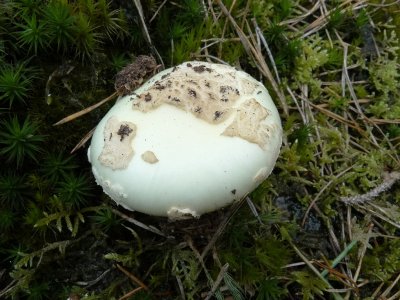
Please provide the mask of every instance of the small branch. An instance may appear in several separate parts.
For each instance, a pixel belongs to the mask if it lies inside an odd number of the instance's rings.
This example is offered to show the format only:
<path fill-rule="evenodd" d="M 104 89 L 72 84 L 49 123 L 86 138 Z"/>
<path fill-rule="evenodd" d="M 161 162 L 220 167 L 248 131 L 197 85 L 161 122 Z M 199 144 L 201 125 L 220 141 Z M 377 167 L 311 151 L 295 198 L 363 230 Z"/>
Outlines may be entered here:
<path fill-rule="evenodd" d="M 214 295 L 221 283 L 229 267 L 229 265 L 227 262 L 221 269 L 218 275 L 216 280 L 215 281 L 213 286 L 212 287 L 211 291 L 210 291 L 205 299 L 205 300 L 209 300 Z"/>
<path fill-rule="evenodd" d="M 145 290 L 148 290 L 148 288 L 142 281 L 132 274 L 122 267 L 121 265 L 117 264 L 116 263 L 116 267 L 123 273 L 128 277 L 135 283 L 140 287 Z"/>
<path fill-rule="evenodd" d="M 368 202 L 379 196 L 382 193 L 390 189 L 395 182 L 399 180 L 400 180 L 400 172 L 394 172 L 390 173 L 387 173 L 384 177 L 384 181 L 379 185 L 370 191 L 364 194 L 348 197 L 341 197 L 340 200 L 348 205 L 361 204 Z"/>
<path fill-rule="evenodd" d="M 119 300 L 123 300 L 128 299 L 132 296 L 144 288 L 141 287 L 139 287 L 127 293 L 123 296 L 118 299 Z"/>

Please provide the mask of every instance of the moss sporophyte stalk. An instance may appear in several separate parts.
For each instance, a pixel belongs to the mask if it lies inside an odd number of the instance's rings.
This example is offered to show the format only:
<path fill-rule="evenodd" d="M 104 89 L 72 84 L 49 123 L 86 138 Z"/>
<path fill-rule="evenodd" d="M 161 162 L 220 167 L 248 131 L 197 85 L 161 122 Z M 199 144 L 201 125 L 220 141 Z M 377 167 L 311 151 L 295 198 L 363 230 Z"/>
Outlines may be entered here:
<path fill-rule="evenodd" d="M 293 1 L 191 0 L 175 1 L 11 0 L 0 2 L 0 222 L 0 299 L 11 299 L 291 299 L 397 299 L 399 276 L 399 195 L 400 103 L 399 63 L 400 7 L 398 1 Z M 211 213 L 203 211 L 199 219 L 190 218 L 195 207 L 173 205 L 188 219 L 171 222 L 165 218 L 129 211 L 115 204 L 96 183 L 86 154 L 94 131 L 101 144 L 98 152 L 90 150 L 92 162 L 100 159 L 117 170 L 125 164 L 113 165 L 103 143 L 127 144 L 133 152 L 126 161 L 142 171 L 131 178 L 102 183 L 120 200 L 126 191 L 119 183 L 154 191 L 158 173 L 152 172 L 166 162 L 165 150 L 147 146 L 161 139 L 141 124 L 154 117 L 160 117 L 158 132 L 169 129 L 161 138 L 178 140 L 180 130 L 196 129 L 196 135 L 191 135 L 194 154 L 172 149 L 170 155 L 182 165 L 174 166 L 162 182 L 173 181 L 156 200 L 172 198 L 171 188 L 190 186 L 179 199 L 185 201 L 219 192 L 235 203 Z M 282 124 L 282 145 L 275 167 L 266 180 L 267 169 L 258 173 L 248 165 L 267 149 L 268 127 L 259 126 L 259 120 L 270 118 L 269 111 L 258 97 L 257 90 L 243 103 L 238 100 L 248 88 L 231 78 L 229 83 L 214 85 L 207 65 L 223 64 L 227 70 L 247 73 L 268 90 Z M 205 146 L 219 147 L 218 141 L 200 137 L 203 127 L 218 128 L 222 128 L 216 137 L 250 146 L 255 152 L 235 156 L 237 144 L 224 149 L 234 161 L 226 161 L 214 152 L 202 152 Z M 259 186 L 243 199 L 245 179 L 239 178 L 231 185 L 222 182 L 230 168 L 239 165 L 241 174 L 251 174 Z M 168 69 L 184 63 L 188 75 L 198 75 L 193 82 L 184 76 L 168 84 Z M 173 128 L 169 119 L 176 115 L 195 119 L 196 128 L 189 121 Z M 213 185 L 188 184 L 188 180 L 201 174 L 213 180 Z M 106 112 L 115 112 L 117 106 L 135 119 L 113 118 Z M 203 171 L 213 158 L 225 164 L 215 172 L 213 163 L 206 175 Z M 205 91 L 216 98 L 205 102 Z M 158 73 L 166 77 L 147 82 Z M 63 118 L 63 126 L 52 126 Z M 184 167 L 189 169 L 188 173 L 178 174 Z M 230 109 L 229 104 L 236 101 L 237 107 Z M 105 171 L 112 173 L 112 168 L 102 166 Z M 135 194 L 133 202 L 142 199 Z"/>

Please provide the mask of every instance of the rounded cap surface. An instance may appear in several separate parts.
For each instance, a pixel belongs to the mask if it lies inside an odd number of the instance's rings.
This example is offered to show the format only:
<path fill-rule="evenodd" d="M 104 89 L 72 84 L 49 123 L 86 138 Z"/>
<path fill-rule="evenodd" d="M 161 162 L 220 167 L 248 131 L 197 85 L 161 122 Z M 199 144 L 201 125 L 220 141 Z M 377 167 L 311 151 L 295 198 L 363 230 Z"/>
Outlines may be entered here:
<path fill-rule="evenodd" d="M 93 135 L 88 155 L 96 181 L 111 198 L 125 208 L 157 216 L 167 216 L 171 219 L 179 219 L 187 217 L 197 217 L 202 214 L 216 210 L 240 199 L 259 185 L 271 173 L 279 153 L 282 137 L 282 128 L 278 112 L 265 87 L 246 73 L 224 65 L 192 61 L 160 72 L 131 94 L 120 98 L 99 123 Z"/>

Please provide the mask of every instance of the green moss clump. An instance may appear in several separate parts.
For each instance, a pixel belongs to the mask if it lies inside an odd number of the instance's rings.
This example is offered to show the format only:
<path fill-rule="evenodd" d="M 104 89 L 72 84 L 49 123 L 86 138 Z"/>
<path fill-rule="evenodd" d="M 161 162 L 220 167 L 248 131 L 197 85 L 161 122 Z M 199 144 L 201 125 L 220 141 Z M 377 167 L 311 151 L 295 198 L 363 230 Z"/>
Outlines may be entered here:
<path fill-rule="evenodd" d="M 115 299 L 128 295 L 135 299 L 201 299 L 209 295 L 219 299 L 347 298 L 383 297 L 384 289 L 393 284 L 399 271 L 398 233 L 400 212 L 400 195 L 396 177 L 400 162 L 399 27 L 399 3 L 374 1 L 362 3 L 337 1 L 218 1 L 141 1 L 142 12 L 136 1 L 94 0 L 14 0 L 0 2 L 0 156 L 3 164 L 0 170 L 0 261 L 4 270 L 0 283 L 0 298 L 13 299 L 65 299 L 77 295 L 83 299 Z M 113 93 L 115 74 L 140 54 L 153 55 L 161 66 L 169 67 L 187 60 L 198 60 L 227 63 L 247 72 L 266 85 L 280 112 L 284 130 L 281 153 L 273 173 L 248 197 L 231 207 L 198 219 L 175 223 L 125 210 L 117 206 L 95 185 L 85 151 L 80 149 L 73 157 L 68 153 L 102 118 L 111 103 L 61 127 L 51 126 L 58 120 L 95 103 Z M 394 297 L 395 291 L 388 290 L 386 297 Z M 346 294 L 333 292 L 342 289 Z"/>

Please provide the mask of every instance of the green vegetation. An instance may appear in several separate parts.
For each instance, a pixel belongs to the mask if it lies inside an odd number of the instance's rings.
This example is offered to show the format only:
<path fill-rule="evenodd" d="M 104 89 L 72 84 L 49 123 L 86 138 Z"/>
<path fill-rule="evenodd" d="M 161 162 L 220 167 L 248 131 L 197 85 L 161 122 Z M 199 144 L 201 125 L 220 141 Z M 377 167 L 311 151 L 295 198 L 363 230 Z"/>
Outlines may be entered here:
<path fill-rule="evenodd" d="M 77 175 L 73 174 L 65 174 L 64 179 L 59 182 L 56 191 L 58 195 L 62 200 L 68 207 L 76 207 L 78 208 L 84 204 L 87 203 L 87 199 L 91 196 L 91 186 L 89 180 L 86 175 L 81 174 Z"/>
<path fill-rule="evenodd" d="M 0 175 L 0 202 L 4 208 L 19 208 L 24 205 L 24 200 L 25 202 L 29 195 L 29 188 L 26 183 L 26 179 L 24 175 L 20 175 L 10 171 L 10 172 Z"/>
<path fill-rule="evenodd" d="M 75 161 L 73 155 L 68 154 L 61 152 L 56 153 L 52 152 L 45 157 L 42 166 L 41 171 L 44 177 L 52 183 L 56 184 L 60 180 L 68 175 L 68 173 L 79 168 L 79 165 Z"/>
<path fill-rule="evenodd" d="M 15 66 L 9 64 L 5 64 L 0 67 L 0 103 L 8 103 L 9 109 L 16 102 L 20 102 L 25 103 L 25 99 L 27 98 L 30 91 L 33 80 L 36 75 L 28 73 L 32 73 L 26 66 L 27 62 L 19 62 L 19 64 Z M 4 108 L 4 105 L 0 106 Z"/>
<path fill-rule="evenodd" d="M 261 299 L 399 299 L 400 250 L 400 126 L 400 4 L 396 1 L 309 1 L 277 0 L 265 1 L 225 0 L 209 1 L 193 0 L 175 1 L 13 0 L 0 3 L 0 224 L 0 298 L 11 299 L 110 299 Z M 228 63 L 246 71 L 265 84 L 279 109 L 284 129 L 284 142 L 274 173 L 251 194 L 249 200 L 201 218 L 171 223 L 166 220 L 128 211 L 112 202 L 95 184 L 84 148 L 71 155 L 70 151 L 98 122 L 110 106 L 105 106 L 69 123 L 56 127 L 51 125 L 62 118 L 104 99 L 113 92 L 115 73 L 140 54 L 153 55 L 161 65 L 168 67 L 187 60 L 203 60 Z"/>
<path fill-rule="evenodd" d="M 21 125 L 17 117 L 13 117 L 11 120 L 2 122 L 0 134 L 0 155 L 9 163 L 15 163 L 16 167 L 20 167 L 25 160 L 29 159 L 37 162 L 37 155 L 41 150 L 40 143 L 44 141 L 44 136 L 37 133 L 39 126 L 37 123 L 33 122 L 27 117 Z"/>

